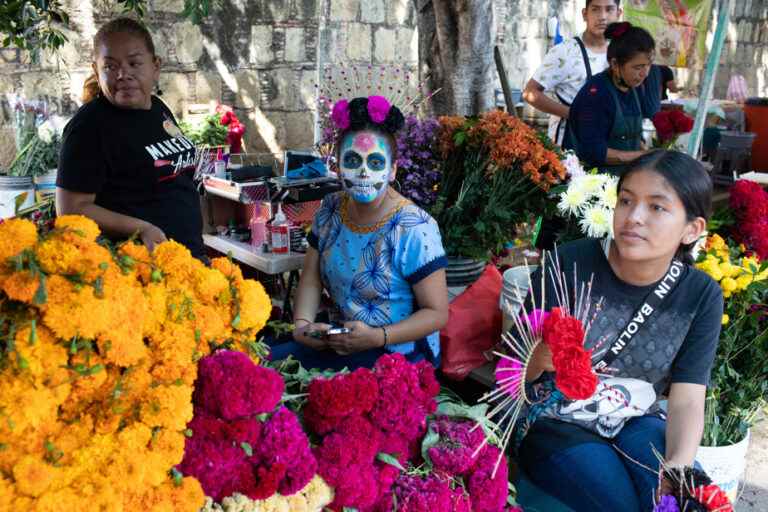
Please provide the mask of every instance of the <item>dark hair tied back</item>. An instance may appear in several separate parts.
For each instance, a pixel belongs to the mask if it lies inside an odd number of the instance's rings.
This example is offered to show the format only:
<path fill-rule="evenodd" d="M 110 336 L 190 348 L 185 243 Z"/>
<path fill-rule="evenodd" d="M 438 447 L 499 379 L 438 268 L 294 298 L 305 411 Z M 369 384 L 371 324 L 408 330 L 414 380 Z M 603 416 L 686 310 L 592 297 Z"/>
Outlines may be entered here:
<path fill-rule="evenodd" d="M 607 58 L 610 63 L 613 58 L 617 60 L 619 64 L 624 64 L 639 53 L 651 54 L 655 49 L 655 41 L 648 31 L 642 28 L 635 26 L 628 22 L 618 22 L 609 24 L 605 31 L 605 37 L 610 41 L 607 52 Z"/>

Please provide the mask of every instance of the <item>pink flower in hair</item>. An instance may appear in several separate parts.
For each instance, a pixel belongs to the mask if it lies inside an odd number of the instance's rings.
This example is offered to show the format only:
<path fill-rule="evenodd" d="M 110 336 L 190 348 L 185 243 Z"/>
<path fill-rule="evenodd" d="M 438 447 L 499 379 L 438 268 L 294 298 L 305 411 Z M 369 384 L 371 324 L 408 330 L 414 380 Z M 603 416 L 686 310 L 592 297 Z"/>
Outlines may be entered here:
<path fill-rule="evenodd" d="M 370 119 L 375 123 L 379 124 L 385 121 L 389 113 L 391 106 L 387 99 L 382 96 L 369 96 L 367 107 Z"/>
<path fill-rule="evenodd" d="M 350 118 L 349 103 L 343 99 L 336 102 L 333 107 L 331 115 L 332 120 L 338 129 L 342 131 L 347 129 L 350 125 Z"/>

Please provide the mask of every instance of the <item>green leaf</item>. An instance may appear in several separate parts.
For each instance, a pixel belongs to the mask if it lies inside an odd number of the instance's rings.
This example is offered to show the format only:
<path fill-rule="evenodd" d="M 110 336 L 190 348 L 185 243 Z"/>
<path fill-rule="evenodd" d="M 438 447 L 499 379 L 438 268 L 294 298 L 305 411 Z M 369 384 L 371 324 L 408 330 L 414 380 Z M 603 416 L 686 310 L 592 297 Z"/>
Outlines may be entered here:
<path fill-rule="evenodd" d="M 175 486 L 179 487 L 182 485 L 183 481 L 183 474 L 178 470 L 175 467 L 171 469 L 171 475 L 173 479 L 174 483 Z"/>
<path fill-rule="evenodd" d="M 376 459 L 380 461 L 395 467 L 402 471 L 405 471 L 405 469 L 400 463 L 397 458 L 387 453 L 383 452 L 379 452 L 376 456 Z"/>
<path fill-rule="evenodd" d="M 427 433 L 423 439 L 421 449 L 422 457 L 424 460 L 427 467 L 432 468 L 433 464 L 428 454 L 428 450 L 439 442 L 439 434 L 432 428 L 432 424 L 430 424 Z"/>
<path fill-rule="evenodd" d="M 193 437 L 194 434 L 192 430 L 188 428 L 183 431 L 184 436 L 189 438 Z"/>
<path fill-rule="evenodd" d="M 240 322 L 240 314 L 238 313 L 233 319 L 231 323 L 231 326 L 236 329 Z"/>
<path fill-rule="evenodd" d="M 29 338 L 29 345 L 33 345 L 37 342 L 38 338 L 36 326 L 36 319 L 32 319 L 31 324 L 31 328 Z"/>
<path fill-rule="evenodd" d="M 253 451 L 251 445 L 246 442 L 242 442 L 241 441 L 240 446 L 249 458 L 253 455 Z"/>
<path fill-rule="evenodd" d="M 28 192 L 24 192 L 15 197 L 15 208 L 13 212 L 18 213 L 22 206 L 25 202 L 28 196 Z"/>
<path fill-rule="evenodd" d="M 39 281 L 39 285 L 34 295 L 33 300 L 34 305 L 42 305 L 47 302 L 47 298 L 46 279 L 44 274 L 40 274 Z"/>

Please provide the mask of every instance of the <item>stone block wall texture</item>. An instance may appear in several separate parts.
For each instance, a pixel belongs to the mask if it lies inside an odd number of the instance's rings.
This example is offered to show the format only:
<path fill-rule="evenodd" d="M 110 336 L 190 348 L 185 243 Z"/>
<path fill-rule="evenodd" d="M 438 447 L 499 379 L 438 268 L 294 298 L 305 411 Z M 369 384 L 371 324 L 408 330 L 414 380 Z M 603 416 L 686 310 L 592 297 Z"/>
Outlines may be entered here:
<path fill-rule="evenodd" d="M 410 0 L 223 0 L 213 14 L 197 27 L 182 16 L 184 0 L 149 0 L 146 20 L 163 63 L 160 82 L 164 100 L 177 116 L 186 116 L 191 105 L 219 102 L 234 106 L 236 113 L 247 126 L 246 143 L 249 151 L 279 152 L 289 148 L 307 148 L 313 144 L 315 92 L 318 65 L 349 64 L 394 64 L 416 70 L 418 57 L 415 10 Z M 52 112 L 71 115 L 78 109 L 83 81 L 91 72 L 92 38 L 99 26 L 121 12 L 113 0 L 65 0 L 71 14 L 72 31 L 68 33 L 70 41 L 57 57 L 45 56 L 39 64 L 32 65 L 25 53 L 15 49 L 0 49 L 0 131 L 10 132 L 11 114 L 6 93 L 20 93 L 29 99 L 46 99 Z M 0 146 L 3 140 L 12 142 L 12 137 L 1 137 Z"/>
<path fill-rule="evenodd" d="M 415 0 L 226 0 L 198 27 L 182 17 L 184 0 L 149 0 L 147 21 L 163 64 L 161 83 L 163 98 L 178 116 L 185 116 L 192 104 L 223 102 L 232 105 L 247 127 L 246 142 L 249 150 L 278 152 L 287 148 L 303 148 L 312 145 L 314 133 L 313 109 L 318 66 L 338 64 L 394 64 L 414 71 L 418 66 Z M 25 53 L 13 48 L 0 49 L 0 166 L 7 163 L 8 150 L 11 114 L 5 93 L 16 92 L 35 99 L 46 99 L 52 111 L 70 115 L 77 110 L 83 81 L 90 73 L 92 38 L 99 26 L 120 13 L 114 0 L 66 0 L 73 26 L 67 44 L 58 56 L 45 56 L 39 64 L 32 64 Z M 585 0 L 494 0 L 495 28 L 512 88 L 522 88 L 552 42 L 547 33 L 547 18 L 558 15 L 563 35 L 578 34 L 585 28 L 580 14 Z M 768 96 L 768 0 L 736 0 L 714 94 L 723 98 L 731 74 L 744 74 L 752 95 Z M 700 72 L 678 74 L 683 85 L 694 90 L 699 86 Z"/>

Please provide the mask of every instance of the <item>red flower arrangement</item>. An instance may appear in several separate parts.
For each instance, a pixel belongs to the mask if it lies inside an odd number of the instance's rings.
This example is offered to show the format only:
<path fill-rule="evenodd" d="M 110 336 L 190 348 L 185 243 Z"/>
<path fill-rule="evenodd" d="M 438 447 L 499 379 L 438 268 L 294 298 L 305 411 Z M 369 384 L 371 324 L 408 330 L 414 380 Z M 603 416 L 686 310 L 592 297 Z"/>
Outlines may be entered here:
<path fill-rule="evenodd" d="M 555 307 L 543 322 L 543 340 L 551 350 L 553 363 L 555 370 L 555 384 L 565 397 L 571 400 L 585 400 L 594 394 L 599 380 L 592 367 L 591 357 L 593 351 L 584 349 L 585 332 L 582 323 L 574 317 L 563 313 L 561 309 Z"/>
<path fill-rule="evenodd" d="M 687 133 L 691 131 L 694 123 L 693 119 L 680 110 L 663 110 L 656 113 L 652 119 L 660 145 L 665 146 L 671 145 L 676 137 L 683 133 Z"/>
<path fill-rule="evenodd" d="M 273 370 L 255 365 L 245 353 L 230 351 L 220 351 L 201 360 L 193 400 L 195 408 L 194 419 L 187 425 L 191 434 L 186 440 L 184 457 L 177 469 L 183 474 L 197 477 L 206 495 L 218 501 L 235 493 L 243 494 L 252 499 L 266 499 L 277 492 L 290 496 L 305 487 L 316 473 L 317 463 L 310 448 L 309 441 L 294 413 L 282 407 L 276 410 L 282 395 L 284 384 L 281 375 Z"/>
<path fill-rule="evenodd" d="M 736 219 L 737 223 L 732 232 L 732 236 L 738 243 L 742 243 L 749 249 L 755 252 L 762 259 L 768 258 L 768 193 L 757 183 L 745 180 L 737 180 L 730 190 L 730 206 Z"/>
<path fill-rule="evenodd" d="M 313 453 L 318 462 L 318 473 L 335 490 L 334 501 L 328 506 L 332 510 L 355 509 L 361 512 L 420 511 L 456 511 L 503 512 L 508 494 L 506 459 L 494 476 L 495 465 L 501 454 L 498 448 L 486 444 L 485 434 L 472 421 L 444 416 L 429 419 L 437 410 L 436 397 L 439 391 L 433 367 L 426 362 L 410 363 L 400 354 L 382 355 L 372 370 L 362 369 L 328 378 L 316 379 L 309 384 L 307 404 L 303 411 L 305 424 L 319 438 Z M 429 461 L 422 459 L 423 452 Z"/>
<path fill-rule="evenodd" d="M 215 109 L 221 116 L 219 121 L 222 126 L 226 126 L 228 129 L 226 142 L 230 147 L 230 153 L 242 153 L 242 139 L 245 132 L 245 125 L 242 124 L 239 119 L 230 108 L 220 105 Z"/>

